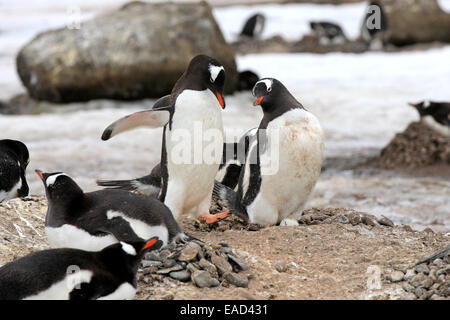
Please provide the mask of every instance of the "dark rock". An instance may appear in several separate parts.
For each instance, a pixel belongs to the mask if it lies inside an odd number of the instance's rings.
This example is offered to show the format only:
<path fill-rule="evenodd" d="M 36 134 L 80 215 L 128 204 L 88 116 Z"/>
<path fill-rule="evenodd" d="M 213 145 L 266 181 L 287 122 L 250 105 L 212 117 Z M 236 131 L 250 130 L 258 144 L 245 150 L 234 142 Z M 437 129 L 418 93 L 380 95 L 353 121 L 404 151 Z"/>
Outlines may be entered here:
<path fill-rule="evenodd" d="M 208 271 L 213 278 L 218 278 L 218 274 L 216 266 L 204 258 L 199 261 L 199 265 L 203 270 Z"/>
<path fill-rule="evenodd" d="M 174 271 L 169 273 L 169 276 L 174 279 L 184 282 L 186 282 L 190 280 L 191 279 L 191 275 L 190 271 L 186 270 L 183 270 L 179 271 Z"/>
<path fill-rule="evenodd" d="M 18 54 L 16 59 L 18 73 L 30 96 L 36 99 L 58 102 L 83 101 L 102 98 L 127 100 L 131 99 L 156 98 L 170 93 L 177 79 L 181 76 L 191 59 L 197 54 L 202 53 L 214 57 L 224 65 L 226 72 L 225 89 L 227 93 L 234 92 L 238 78 L 233 49 L 226 42 L 207 1 L 195 3 L 176 3 L 172 2 L 156 3 L 133 2 L 119 10 L 84 21 L 80 29 L 62 28 L 41 33 L 23 47 Z"/>
<path fill-rule="evenodd" d="M 176 260 L 172 259 L 166 259 L 165 261 L 164 259 L 163 265 L 164 267 L 169 268 L 175 266 L 177 264 Z"/>
<path fill-rule="evenodd" d="M 233 265 L 237 266 L 239 271 L 240 270 L 244 271 L 248 270 L 248 267 L 244 259 L 233 255 L 228 255 L 228 259 L 231 263 Z"/>
<path fill-rule="evenodd" d="M 183 268 L 182 266 L 177 264 L 178 265 L 172 266 L 174 267 L 159 269 L 160 270 L 156 271 L 156 274 L 168 274 L 172 272 L 177 271 L 183 270 Z"/>
<path fill-rule="evenodd" d="M 369 226 L 375 226 L 376 224 L 375 220 L 368 216 L 364 215 L 361 217 L 361 221 L 364 225 L 365 224 Z"/>
<path fill-rule="evenodd" d="M 216 279 L 212 278 L 209 272 L 207 271 L 195 271 L 191 276 L 192 281 L 199 287 L 201 288 L 208 287 L 215 287 L 219 285 L 221 283 Z"/>
<path fill-rule="evenodd" d="M 229 283 L 234 285 L 238 287 L 244 287 L 244 288 L 248 287 L 248 278 L 245 274 L 241 273 L 228 272 L 223 275 L 223 278 L 229 282 Z"/>
<path fill-rule="evenodd" d="M 211 261 L 216 267 L 220 275 L 227 273 L 232 271 L 232 266 L 222 257 L 216 254 L 213 254 L 211 257 Z"/>
<path fill-rule="evenodd" d="M 387 226 L 390 227 L 394 227 L 394 223 L 391 220 L 384 216 L 381 216 L 383 217 L 377 220 L 377 222 L 381 225 Z"/>

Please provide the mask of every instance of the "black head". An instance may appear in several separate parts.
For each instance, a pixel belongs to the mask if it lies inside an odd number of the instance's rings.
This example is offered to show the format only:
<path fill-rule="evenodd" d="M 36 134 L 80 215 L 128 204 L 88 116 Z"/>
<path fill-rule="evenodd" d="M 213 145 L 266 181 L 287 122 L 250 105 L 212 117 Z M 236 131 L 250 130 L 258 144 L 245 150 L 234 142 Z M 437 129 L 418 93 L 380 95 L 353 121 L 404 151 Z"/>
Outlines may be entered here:
<path fill-rule="evenodd" d="M 19 163 L 20 169 L 20 173 L 22 184 L 21 188 L 17 190 L 18 192 L 18 196 L 21 197 L 27 196 L 29 192 L 29 188 L 26 179 L 26 169 L 30 161 L 29 156 L 29 152 L 25 144 L 20 141 L 7 139 L 3 139 L 5 140 L 0 140 L 0 149 L 5 149 L 14 154 L 16 159 Z"/>
<path fill-rule="evenodd" d="M 221 63 L 217 61 L 217 60 L 206 55 L 196 55 L 191 61 L 183 77 L 183 81 L 186 81 L 185 88 L 196 90 L 204 90 L 209 89 L 216 97 L 221 107 L 225 109 L 225 102 L 223 98 L 223 92 L 225 81 L 225 70 Z"/>
<path fill-rule="evenodd" d="M 36 174 L 40 177 L 43 182 L 45 188 L 48 201 L 52 201 L 65 202 L 70 202 L 80 197 L 84 194 L 81 188 L 77 185 L 75 181 L 64 173 L 62 172 L 48 173 L 44 173 L 39 170 L 35 170 Z"/>
<path fill-rule="evenodd" d="M 110 270 L 111 272 L 125 276 L 123 277 L 129 276 L 134 278 L 141 260 L 145 254 L 149 251 L 160 249 L 164 243 L 156 237 L 154 237 L 146 241 L 140 241 L 127 243 L 123 242 L 116 243 L 105 248 L 99 252 L 100 258 Z M 133 279 L 124 279 L 130 281 Z"/>
<path fill-rule="evenodd" d="M 435 103 L 428 100 L 426 100 L 415 104 L 413 103 L 408 103 L 409 105 L 413 107 L 419 112 L 420 116 L 424 116 L 429 114 L 430 109 L 435 105 Z"/>
<path fill-rule="evenodd" d="M 256 99 L 254 102 L 254 106 L 260 105 L 261 106 L 265 116 L 270 116 L 272 119 L 292 109 L 297 108 L 304 108 L 290 93 L 287 89 L 281 82 L 276 79 L 272 78 L 263 78 L 256 83 L 252 91 L 253 95 Z"/>

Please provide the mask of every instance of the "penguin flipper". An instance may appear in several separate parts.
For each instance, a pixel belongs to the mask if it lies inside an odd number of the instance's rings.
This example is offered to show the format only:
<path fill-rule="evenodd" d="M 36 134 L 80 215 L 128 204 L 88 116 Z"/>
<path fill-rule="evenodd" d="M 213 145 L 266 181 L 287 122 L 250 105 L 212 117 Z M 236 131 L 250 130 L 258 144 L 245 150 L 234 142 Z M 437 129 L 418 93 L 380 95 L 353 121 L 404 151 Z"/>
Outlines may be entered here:
<path fill-rule="evenodd" d="M 101 138 L 105 141 L 116 135 L 136 128 L 143 127 L 156 128 L 165 126 L 169 121 L 170 117 L 170 113 L 169 109 L 165 108 L 156 108 L 158 109 L 147 110 L 134 113 L 130 115 L 124 117 L 116 121 L 107 127 L 104 131 Z"/>

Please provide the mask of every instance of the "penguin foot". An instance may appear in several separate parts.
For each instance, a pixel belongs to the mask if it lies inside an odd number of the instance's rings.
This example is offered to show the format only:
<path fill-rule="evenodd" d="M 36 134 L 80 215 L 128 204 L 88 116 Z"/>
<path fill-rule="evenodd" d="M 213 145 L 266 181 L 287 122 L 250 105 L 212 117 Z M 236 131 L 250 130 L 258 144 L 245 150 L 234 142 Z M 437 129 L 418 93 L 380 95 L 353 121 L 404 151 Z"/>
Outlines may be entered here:
<path fill-rule="evenodd" d="M 230 211 L 226 211 L 221 213 L 215 214 L 204 214 L 200 216 L 199 216 L 198 220 L 207 224 L 211 224 L 215 223 L 220 219 L 224 219 L 229 216 Z"/>

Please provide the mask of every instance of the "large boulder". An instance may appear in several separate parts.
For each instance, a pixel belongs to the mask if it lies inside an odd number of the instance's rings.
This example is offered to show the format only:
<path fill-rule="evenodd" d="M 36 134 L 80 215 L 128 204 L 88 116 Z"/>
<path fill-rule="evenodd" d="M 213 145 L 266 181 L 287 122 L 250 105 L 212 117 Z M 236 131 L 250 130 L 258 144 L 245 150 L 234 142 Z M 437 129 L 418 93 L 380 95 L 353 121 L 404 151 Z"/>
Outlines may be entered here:
<path fill-rule="evenodd" d="M 407 45 L 416 43 L 440 41 L 441 42 L 450 42 L 450 14 L 443 11 L 436 0 L 380 0 L 387 18 L 388 28 L 385 37 L 386 42 L 396 45 Z"/>
<path fill-rule="evenodd" d="M 21 49 L 17 57 L 17 67 L 21 80 L 33 98 L 58 102 L 82 101 L 99 98 L 120 99 L 135 99 L 159 97 L 169 93 L 176 81 L 184 71 L 192 57 L 201 52 L 214 57 L 224 65 L 226 72 L 225 93 L 233 92 L 237 82 L 237 71 L 233 50 L 226 42 L 207 2 L 193 3 L 154 3 L 130 2 L 117 11 L 81 23 L 80 29 L 63 28 L 41 33 Z"/>

